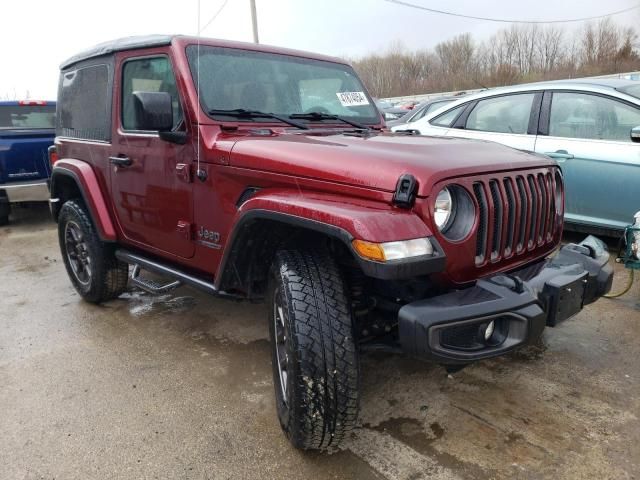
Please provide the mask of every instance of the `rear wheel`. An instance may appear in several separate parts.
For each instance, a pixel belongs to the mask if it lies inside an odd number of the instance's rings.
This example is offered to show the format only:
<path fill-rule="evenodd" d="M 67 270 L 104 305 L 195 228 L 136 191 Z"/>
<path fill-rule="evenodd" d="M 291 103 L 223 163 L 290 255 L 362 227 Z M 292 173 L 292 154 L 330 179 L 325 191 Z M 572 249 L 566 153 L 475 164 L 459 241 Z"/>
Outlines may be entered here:
<path fill-rule="evenodd" d="M 354 425 L 357 418 L 359 394 L 359 369 L 350 308 L 343 281 L 335 263 L 330 255 L 296 251 L 281 251 L 276 254 L 270 273 L 268 296 L 270 308 L 269 319 L 272 353 L 272 363 L 278 418 L 285 434 L 296 448 L 323 450 L 337 446 Z"/>
<path fill-rule="evenodd" d="M 80 295 L 86 300 L 93 303 L 100 303 L 117 297 L 125 291 L 128 279 L 128 265 L 115 257 L 113 246 L 100 240 L 96 232 L 92 222 L 83 204 L 77 200 L 66 201 L 59 212 L 58 229 L 59 242 L 64 263 L 72 283 Z"/>

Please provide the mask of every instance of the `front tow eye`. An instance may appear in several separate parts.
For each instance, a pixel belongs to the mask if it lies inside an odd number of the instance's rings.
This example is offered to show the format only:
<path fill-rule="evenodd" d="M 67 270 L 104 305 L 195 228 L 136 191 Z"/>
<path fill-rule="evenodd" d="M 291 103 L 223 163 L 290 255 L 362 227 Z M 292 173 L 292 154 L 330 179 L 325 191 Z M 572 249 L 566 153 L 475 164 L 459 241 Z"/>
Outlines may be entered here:
<path fill-rule="evenodd" d="M 402 208 L 411 208 L 415 201 L 417 186 L 417 181 L 412 174 L 404 174 L 399 177 L 393 199 L 393 204 Z"/>

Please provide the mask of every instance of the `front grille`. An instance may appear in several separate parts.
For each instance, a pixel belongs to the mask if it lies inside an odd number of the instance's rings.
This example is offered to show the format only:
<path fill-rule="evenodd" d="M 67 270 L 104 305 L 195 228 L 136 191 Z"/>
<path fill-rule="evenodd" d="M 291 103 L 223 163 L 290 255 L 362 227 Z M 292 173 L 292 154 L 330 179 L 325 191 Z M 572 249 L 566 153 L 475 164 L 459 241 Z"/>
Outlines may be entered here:
<path fill-rule="evenodd" d="M 552 241 L 557 223 L 555 203 L 556 180 L 552 171 L 542 173 L 517 174 L 473 183 L 473 191 L 479 210 L 479 219 L 476 242 L 476 265 L 482 265 L 489 261 L 493 262 L 529 251 Z"/>

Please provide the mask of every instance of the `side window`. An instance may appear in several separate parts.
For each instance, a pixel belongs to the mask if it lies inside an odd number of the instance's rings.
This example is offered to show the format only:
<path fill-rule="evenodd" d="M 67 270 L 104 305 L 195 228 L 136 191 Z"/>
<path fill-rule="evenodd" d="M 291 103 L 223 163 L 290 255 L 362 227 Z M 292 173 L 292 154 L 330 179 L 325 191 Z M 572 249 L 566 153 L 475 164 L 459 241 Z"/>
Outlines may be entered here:
<path fill-rule="evenodd" d="M 175 129 L 182 121 L 182 113 L 175 78 L 168 57 L 145 58 L 126 61 L 123 68 L 122 81 L 121 114 L 122 125 L 125 130 L 137 130 L 133 98 L 133 92 L 139 91 L 152 92 L 166 92 L 171 95 L 173 108 L 173 128 Z"/>
<path fill-rule="evenodd" d="M 68 137 L 91 140 L 109 141 L 111 129 L 111 99 L 109 81 L 109 67 L 103 64 L 99 64 L 61 72 L 59 91 L 59 99 L 57 109 L 57 135 Z"/>
<path fill-rule="evenodd" d="M 630 135 L 631 129 L 640 125 L 640 109 L 610 98 L 590 94 L 570 92 L 558 92 L 553 94 L 550 113 L 549 135 L 559 137 L 620 141 L 626 141 L 631 142 Z"/>
<path fill-rule="evenodd" d="M 426 108 L 424 109 L 424 113 L 422 113 L 422 117 L 428 113 L 434 112 L 436 110 L 452 102 L 452 100 L 447 100 L 445 101 L 435 102 L 431 104 Z"/>
<path fill-rule="evenodd" d="M 436 126 L 445 127 L 450 127 L 457 118 L 468 104 L 464 104 L 446 112 L 431 120 L 429 123 Z"/>
<path fill-rule="evenodd" d="M 422 108 L 410 118 L 409 122 L 414 122 L 421 119 L 428 113 L 430 113 L 441 107 L 445 106 L 445 105 L 450 102 L 446 101 L 441 102 L 436 102 L 431 104 L 426 107 Z"/>
<path fill-rule="evenodd" d="M 465 128 L 469 130 L 476 130 L 490 132 L 520 134 L 525 134 L 527 133 L 531 111 L 535 95 L 534 93 L 528 93 L 526 94 L 520 94 L 501 96 L 480 100 L 468 117 Z"/>

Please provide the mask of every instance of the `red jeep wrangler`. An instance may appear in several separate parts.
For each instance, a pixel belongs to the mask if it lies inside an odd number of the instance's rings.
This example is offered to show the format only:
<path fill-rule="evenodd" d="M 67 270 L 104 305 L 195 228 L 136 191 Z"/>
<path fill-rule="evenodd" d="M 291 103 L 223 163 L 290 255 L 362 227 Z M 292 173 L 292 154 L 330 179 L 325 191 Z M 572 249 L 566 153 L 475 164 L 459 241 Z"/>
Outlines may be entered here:
<path fill-rule="evenodd" d="M 163 292 L 186 283 L 218 297 L 267 301 L 277 410 L 284 433 L 297 448 L 324 449 L 338 444 L 357 421 L 360 350 L 381 347 L 456 368 L 478 360 L 499 355 L 536 340 L 544 329 L 567 319 L 608 291 L 613 277 L 605 247 L 596 239 L 559 249 L 563 222 L 563 187 L 561 171 L 551 159 L 486 142 L 385 133 L 381 116 L 353 69 L 339 59 L 258 45 L 176 36 L 153 36 L 112 41 L 82 53 L 62 63 L 58 96 L 56 153 L 51 185 L 51 210 L 58 223 L 62 256 L 74 287 L 89 302 L 103 302 L 119 296 L 130 283 L 150 292 Z M 164 285 L 143 276 L 142 270 L 168 279 Z"/>

